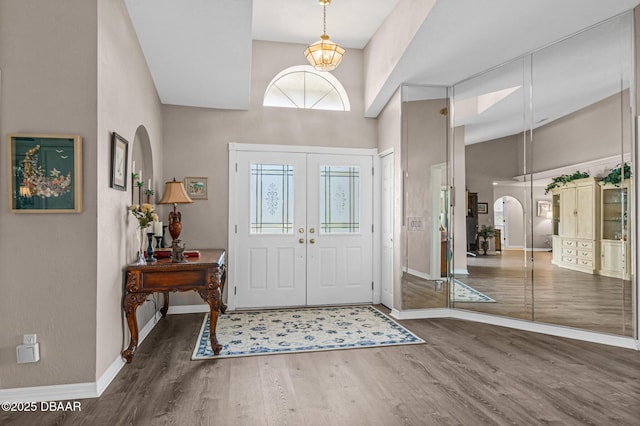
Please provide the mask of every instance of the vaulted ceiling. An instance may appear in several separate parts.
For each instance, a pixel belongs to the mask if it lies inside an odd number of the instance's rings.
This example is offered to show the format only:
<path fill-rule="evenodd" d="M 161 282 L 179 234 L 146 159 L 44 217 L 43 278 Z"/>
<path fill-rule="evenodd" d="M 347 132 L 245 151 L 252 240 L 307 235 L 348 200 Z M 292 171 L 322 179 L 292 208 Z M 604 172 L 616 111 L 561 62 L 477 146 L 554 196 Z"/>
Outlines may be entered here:
<path fill-rule="evenodd" d="M 365 49 L 382 25 L 386 31 L 402 30 L 403 22 L 394 22 L 396 7 L 429 7 L 427 18 L 416 28 L 415 34 L 403 51 L 383 82 L 365 106 L 365 116 L 376 117 L 400 84 L 407 83 L 448 86 L 523 54 L 541 47 L 637 6 L 639 0 L 338 0 L 334 0 L 327 8 L 327 32 L 334 41 L 349 49 Z M 315 0 L 125 0 L 158 91 L 163 103 L 226 109 L 247 109 L 249 104 L 252 40 L 301 44 L 301 65 L 305 62 L 302 52 L 304 46 L 317 40 L 322 32 L 322 7 Z"/>

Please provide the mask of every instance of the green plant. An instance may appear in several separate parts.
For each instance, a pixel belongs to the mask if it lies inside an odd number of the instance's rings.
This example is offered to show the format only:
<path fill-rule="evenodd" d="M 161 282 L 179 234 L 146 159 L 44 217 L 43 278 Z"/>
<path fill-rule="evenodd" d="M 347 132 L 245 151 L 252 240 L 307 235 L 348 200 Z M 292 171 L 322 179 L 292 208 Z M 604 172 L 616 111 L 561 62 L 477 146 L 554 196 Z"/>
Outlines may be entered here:
<path fill-rule="evenodd" d="M 611 184 L 618 186 L 624 177 L 625 180 L 631 178 L 631 169 L 630 164 L 625 162 L 622 168 L 620 165 L 610 171 L 608 175 L 603 178 L 601 182 Z"/>
<path fill-rule="evenodd" d="M 486 226 L 487 225 L 482 225 L 482 226 L 478 233 L 480 237 L 482 237 L 484 241 L 495 236 L 495 229 L 492 225 Z"/>
<path fill-rule="evenodd" d="M 590 176 L 589 172 L 576 171 L 572 175 L 565 174 L 552 178 L 552 182 L 545 188 L 545 194 L 549 193 L 549 192 L 555 188 L 568 183 L 574 180 L 579 179 L 591 177 Z"/>

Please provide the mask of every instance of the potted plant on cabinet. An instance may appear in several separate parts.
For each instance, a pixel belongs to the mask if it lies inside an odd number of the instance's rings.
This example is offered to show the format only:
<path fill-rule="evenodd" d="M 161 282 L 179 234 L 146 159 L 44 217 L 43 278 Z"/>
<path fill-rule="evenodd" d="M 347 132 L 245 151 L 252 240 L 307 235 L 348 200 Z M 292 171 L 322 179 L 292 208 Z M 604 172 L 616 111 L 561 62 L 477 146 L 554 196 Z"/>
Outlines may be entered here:
<path fill-rule="evenodd" d="M 483 251 L 483 255 L 486 255 L 488 249 L 489 243 L 488 239 L 489 239 L 495 236 L 495 229 L 492 225 L 486 226 L 487 225 L 483 225 L 478 233 L 478 235 L 482 238 L 481 247 Z"/>

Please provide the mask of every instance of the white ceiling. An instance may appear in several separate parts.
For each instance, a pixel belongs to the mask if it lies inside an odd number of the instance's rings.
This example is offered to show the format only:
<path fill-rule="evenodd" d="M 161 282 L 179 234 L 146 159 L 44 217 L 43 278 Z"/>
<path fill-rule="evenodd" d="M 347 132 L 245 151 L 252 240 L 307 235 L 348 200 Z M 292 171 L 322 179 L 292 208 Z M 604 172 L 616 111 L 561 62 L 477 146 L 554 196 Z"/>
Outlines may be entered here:
<path fill-rule="evenodd" d="M 433 1 L 434 7 L 372 103 L 366 107 L 365 115 L 375 117 L 401 83 L 407 83 L 449 86 L 462 80 L 637 6 L 640 0 L 334 0 L 327 8 L 327 32 L 334 41 L 347 48 L 362 49 L 398 3 L 408 1 Z M 249 102 L 252 40 L 307 44 L 316 41 L 322 32 L 322 7 L 314 0 L 125 0 L 161 99 L 162 103 L 228 109 L 247 109 Z M 583 52 L 583 56 L 605 57 L 596 46 L 591 52 Z M 479 130 L 476 139 L 486 138 Z M 582 96 L 581 103 L 591 101 Z"/>

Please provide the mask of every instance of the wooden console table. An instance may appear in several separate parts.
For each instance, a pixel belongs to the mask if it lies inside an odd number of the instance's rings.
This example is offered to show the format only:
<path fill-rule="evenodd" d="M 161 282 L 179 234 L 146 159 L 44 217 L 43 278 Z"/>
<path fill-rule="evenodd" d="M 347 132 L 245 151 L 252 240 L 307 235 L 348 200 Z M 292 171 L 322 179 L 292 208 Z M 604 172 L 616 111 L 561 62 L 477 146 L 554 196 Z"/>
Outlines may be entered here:
<path fill-rule="evenodd" d="M 164 305 L 160 312 L 165 317 L 169 306 L 169 292 L 196 290 L 210 306 L 210 340 L 213 351 L 217 355 L 222 348 L 216 338 L 216 328 L 219 311 L 225 313 L 226 307 L 221 300 L 226 278 L 225 269 L 225 249 L 205 249 L 200 251 L 200 257 L 187 257 L 185 263 L 171 263 L 169 259 L 160 259 L 156 262 L 145 265 L 129 265 L 125 267 L 126 279 L 123 306 L 131 336 L 130 345 L 121 353 L 128 363 L 131 363 L 138 344 L 138 326 L 136 316 L 137 307 L 145 301 L 147 297 L 155 292 L 160 292 L 164 294 Z"/>

